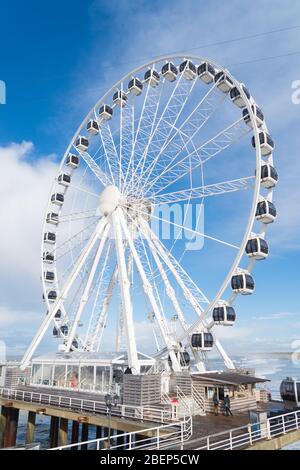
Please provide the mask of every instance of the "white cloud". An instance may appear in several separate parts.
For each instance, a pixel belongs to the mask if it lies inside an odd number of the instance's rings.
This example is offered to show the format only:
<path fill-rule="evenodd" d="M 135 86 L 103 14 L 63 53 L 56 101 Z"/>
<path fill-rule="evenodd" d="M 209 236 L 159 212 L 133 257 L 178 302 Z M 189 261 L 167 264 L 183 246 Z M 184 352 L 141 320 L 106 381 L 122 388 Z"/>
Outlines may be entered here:
<path fill-rule="evenodd" d="M 1 222 L 0 267 L 0 283 L 1 287 L 0 306 L 0 327 L 3 335 L 8 336 L 17 328 L 32 332 L 34 324 L 38 325 L 38 320 L 44 314 L 45 310 L 42 300 L 40 277 L 40 247 L 42 236 L 42 225 L 48 197 L 57 166 L 53 156 L 38 158 L 34 154 L 34 147 L 32 143 L 25 141 L 19 144 L 13 143 L 5 147 L 0 147 L 0 157 L 2 173 L 0 189 L 0 218 Z"/>
<path fill-rule="evenodd" d="M 269 315 L 259 316 L 254 316 L 253 319 L 256 320 L 262 321 L 267 320 L 279 320 L 293 316 L 298 315 L 300 315 L 294 312 L 277 312 L 279 313 L 274 313 Z"/>

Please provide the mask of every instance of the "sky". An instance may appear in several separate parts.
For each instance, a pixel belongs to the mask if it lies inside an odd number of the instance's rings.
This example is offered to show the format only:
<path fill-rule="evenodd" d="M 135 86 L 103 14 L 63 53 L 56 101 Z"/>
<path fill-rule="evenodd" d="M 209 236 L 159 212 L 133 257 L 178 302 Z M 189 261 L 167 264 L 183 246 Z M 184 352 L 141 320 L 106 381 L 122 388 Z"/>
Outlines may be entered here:
<path fill-rule="evenodd" d="M 300 272 L 300 213 L 299 209 L 300 191 L 299 131 L 300 105 L 292 101 L 293 85 L 300 77 L 300 3 L 296 0 L 266 0 L 247 2 L 236 0 L 229 2 L 194 0 L 137 1 L 73 0 L 44 2 L 11 0 L 1 6 L 0 48 L 1 52 L 0 80 L 6 83 L 6 104 L 0 105 L 0 157 L 1 169 L 0 200 L 1 232 L 0 255 L 0 340 L 5 340 L 9 354 L 21 354 L 29 343 L 45 312 L 41 299 L 40 266 L 39 261 L 42 223 L 48 196 L 58 163 L 78 126 L 93 104 L 124 74 L 155 57 L 174 52 L 183 52 L 210 57 L 228 68 L 241 81 L 246 83 L 263 107 L 271 133 L 276 142 L 275 162 L 280 175 L 280 183 L 276 189 L 275 201 L 280 215 L 268 235 L 271 252 L 269 260 L 254 269 L 257 286 L 255 295 L 242 300 L 239 306 L 242 314 L 234 328 L 219 330 L 224 344 L 232 353 L 264 351 L 289 351 L 300 337 L 300 305 L 298 295 Z M 246 38 L 257 33 L 257 38 Z"/>

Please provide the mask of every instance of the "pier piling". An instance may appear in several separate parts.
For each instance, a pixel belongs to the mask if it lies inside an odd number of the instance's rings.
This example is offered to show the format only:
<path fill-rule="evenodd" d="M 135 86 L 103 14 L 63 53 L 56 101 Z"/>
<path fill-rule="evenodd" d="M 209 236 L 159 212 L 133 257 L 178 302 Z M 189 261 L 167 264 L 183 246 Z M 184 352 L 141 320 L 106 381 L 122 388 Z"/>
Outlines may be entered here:
<path fill-rule="evenodd" d="M 58 432 L 59 418 L 56 416 L 51 416 L 50 429 L 50 448 L 55 447 L 57 447 L 58 443 Z"/>
<path fill-rule="evenodd" d="M 34 442 L 35 431 L 36 421 L 36 413 L 32 411 L 29 411 L 28 414 L 27 424 L 26 437 L 26 444 L 30 444 L 30 443 Z"/>
<path fill-rule="evenodd" d="M 16 445 L 17 432 L 18 426 L 19 413 L 19 409 L 15 408 L 7 408 L 7 418 L 5 431 L 4 442 L 4 447 L 11 447 Z"/>
<path fill-rule="evenodd" d="M 89 430 L 89 424 L 87 423 L 82 423 L 81 438 L 81 442 L 87 441 L 88 440 Z M 87 445 L 81 445 L 81 450 L 87 450 Z"/>
<path fill-rule="evenodd" d="M 68 419 L 64 418 L 60 418 L 59 420 L 58 433 L 58 446 L 64 446 L 68 444 Z"/>

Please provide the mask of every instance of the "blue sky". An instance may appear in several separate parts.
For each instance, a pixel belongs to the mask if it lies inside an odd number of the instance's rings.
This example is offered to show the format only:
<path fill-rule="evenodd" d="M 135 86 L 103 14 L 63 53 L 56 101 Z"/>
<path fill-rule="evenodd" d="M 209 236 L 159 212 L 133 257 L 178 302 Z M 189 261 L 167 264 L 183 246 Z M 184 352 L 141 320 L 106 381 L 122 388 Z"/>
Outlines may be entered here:
<path fill-rule="evenodd" d="M 0 159 L 2 166 L 0 210 L 3 232 L 0 250 L 2 262 L 0 268 L 0 338 L 6 340 L 10 352 L 23 351 L 39 322 L 41 313 L 39 271 L 39 254 L 41 223 L 55 167 L 80 122 L 97 99 L 117 80 L 136 66 L 154 57 L 177 51 L 188 52 L 211 57 L 229 68 L 236 77 L 248 85 L 259 103 L 263 105 L 269 127 L 277 145 L 274 158 L 281 177 L 275 198 L 279 213 L 278 222 L 271 229 L 268 237 L 272 250 L 270 258 L 266 263 L 260 263 L 255 270 L 257 289 L 255 295 L 241 300 L 239 307 L 242 313 L 236 328 L 226 332 L 224 341 L 230 346 L 234 338 L 234 350 L 290 350 L 293 339 L 300 339 L 300 307 L 298 297 L 300 273 L 300 216 L 299 205 L 300 197 L 299 128 L 300 106 L 292 103 L 292 82 L 300 79 L 300 54 L 249 63 L 244 62 L 300 50 L 300 29 L 212 46 L 207 45 L 258 33 L 296 26 L 300 16 L 300 3 L 295 0 L 279 1 L 227 2 L 194 0 L 178 1 L 65 1 L 64 2 L 10 1 L 1 6 L 1 28 L 0 33 L 1 55 L 0 79 L 5 81 L 7 86 L 7 105 L 0 105 Z"/>

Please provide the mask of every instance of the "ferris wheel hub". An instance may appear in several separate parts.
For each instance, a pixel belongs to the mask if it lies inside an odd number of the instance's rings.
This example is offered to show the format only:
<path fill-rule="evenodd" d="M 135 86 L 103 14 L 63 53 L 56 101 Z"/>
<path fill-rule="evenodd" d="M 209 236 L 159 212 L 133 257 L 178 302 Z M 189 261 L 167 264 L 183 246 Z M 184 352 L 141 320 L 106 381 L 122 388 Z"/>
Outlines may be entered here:
<path fill-rule="evenodd" d="M 105 215 L 109 215 L 110 214 L 116 209 L 119 204 L 121 196 L 119 189 L 115 186 L 114 185 L 110 185 L 105 188 L 101 194 L 99 200 L 99 208 L 101 213 Z"/>

